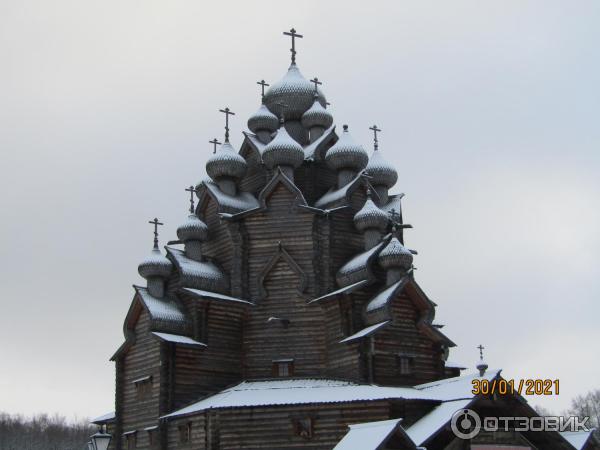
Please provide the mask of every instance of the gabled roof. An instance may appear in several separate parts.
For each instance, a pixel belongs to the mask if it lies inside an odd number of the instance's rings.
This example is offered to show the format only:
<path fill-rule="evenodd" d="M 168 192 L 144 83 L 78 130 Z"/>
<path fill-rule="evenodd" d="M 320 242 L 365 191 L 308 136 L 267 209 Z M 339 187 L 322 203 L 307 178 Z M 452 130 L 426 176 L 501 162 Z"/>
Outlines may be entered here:
<path fill-rule="evenodd" d="M 410 440 L 400 425 L 402 419 L 387 420 L 350 425 L 348 433 L 344 437 L 332 450 L 380 450 L 386 448 L 386 444 L 394 434 L 400 434 L 403 438 L 404 443 L 410 445 L 410 448 L 416 448 L 410 444 Z"/>
<path fill-rule="evenodd" d="M 90 423 L 99 425 L 114 422 L 116 415 L 114 411 L 110 412 L 103 415 L 102 415 L 91 420 Z"/>
<path fill-rule="evenodd" d="M 310 301 L 309 304 L 321 301 L 326 299 L 333 298 L 341 294 L 348 294 L 354 292 L 370 283 L 368 280 L 361 280 L 356 283 L 346 286 L 317 298 Z"/>
<path fill-rule="evenodd" d="M 444 428 L 446 424 L 450 422 L 452 417 L 456 411 L 467 407 L 474 400 L 472 399 L 465 399 L 445 402 L 436 407 L 430 412 L 406 429 L 408 435 L 414 443 L 418 446 L 422 445 L 439 431 Z"/>
<path fill-rule="evenodd" d="M 409 282 L 410 278 L 407 274 L 398 281 L 387 287 L 376 295 L 373 299 L 370 300 L 366 307 L 366 312 L 371 312 L 384 307 L 388 305 L 395 295 Z"/>
<path fill-rule="evenodd" d="M 571 445 L 577 450 L 584 450 L 585 446 L 590 440 L 593 434 L 594 430 L 594 429 L 589 431 L 573 432 L 561 432 L 562 437 L 568 441 L 570 445 Z"/>
<path fill-rule="evenodd" d="M 495 369 L 488 369 L 482 378 L 478 373 L 474 373 L 466 374 L 462 376 L 449 378 L 436 381 L 415 386 L 415 389 L 423 391 L 436 398 L 443 401 L 447 401 L 461 399 L 469 399 L 473 398 L 472 389 L 472 382 L 476 379 L 485 379 L 490 381 L 500 376 L 501 370 Z"/>

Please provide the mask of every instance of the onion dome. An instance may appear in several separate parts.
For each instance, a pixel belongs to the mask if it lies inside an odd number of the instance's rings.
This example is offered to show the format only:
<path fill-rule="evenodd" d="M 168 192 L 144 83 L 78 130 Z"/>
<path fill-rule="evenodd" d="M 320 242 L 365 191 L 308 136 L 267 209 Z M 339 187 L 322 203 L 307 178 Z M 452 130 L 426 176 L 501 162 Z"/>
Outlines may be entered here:
<path fill-rule="evenodd" d="M 257 112 L 252 115 L 248 120 L 248 128 L 254 133 L 264 130 L 271 132 L 271 133 L 276 131 L 278 127 L 279 121 L 277 117 L 271 112 L 268 109 L 263 102 Z"/>
<path fill-rule="evenodd" d="M 385 248 L 380 253 L 378 258 L 379 264 L 385 269 L 396 268 L 400 268 L 407 270 L 411 268 L 413 260 L 413 256 L 411 252 L 403 246 L 397 238 L 393 237 Z"/>
<path fill-rule="evenodd" d="M 273 140 L 266 145 L 263 151 L 262 156 L 263 161 L 268 168 L 272 169 L 277 166 L 290 166 L 296 168 L 300 166 L 304 160 L 304 152 L 302 148 L 288 133 L 282 123 Z"/>
<path fill-rule="evenodd" d="M 222 177 L 241 178 L 245 175 L 247 168 L 247 164 L 244 158 L 237 153 L 227 139 L 222 146 L 208 160 L 206 166 L 206 170 L 209 176 L 214 180 L 216 180 Z"/>
<path fill-rule="evenodd" d="M 202 221 L 194 214 L 190 214 L 185 222 L 178 227 L 177 232 L 177 236 L 181 241 L 185 242 L 193 240 L 200 241 L 205 241 L 208 235 L 208 228 L 206 224 Z"/>
<path fill-rule="evenodd" d="M 382 157 L 379 150 L 375 150 L 371 156 L 366 167 L 366 172 L 372 177 L 371 182 L 373 186 L 384 185 L 389 189 L 397 183 L 398 176 L 397 172 L 394 166 Z"/>
<path fill-rule="evenodd" d="M 323 107 L 319 101 L 317 95 L 314 101 L 312 106 L 302 115 L 301 122 L 304 127 L 309 129 L 316 126 L 322 127 L 326 129 L 332 125 L 333 121 L 333 117 L 329 111 Z"/>
<path fill-rule="evenodd" d="M 344 131 L 341 135 L 338 140 L 326 153 L 325 159 L 330 168 L 335 170 L 350 169 L 357 171 L 364 169 L 368 162 L 368 156 L 364 148 L 353 140 L 348 132 L 348 127 L 344 124 Z"/>
<path fill-rule="evenodd" d="M 171 274 L 172 264 L 164 255 L 162 255 L 157 245 L 155 245 L 149 256 L 140 263 L 138 267 L 138 272 L 143 278 L 147 279 L 155 277 L 166 278 Z"/>
<path fill-rule="evenodd" d="M 362 232 L 368 229 L 378 229 L 383 232 L 387 227 L 389 221 L 388 214 L 376 206 L 369 195 L 363 207 L 358 211 L 354 217 L 354 223 L 357 229 Z"/>
<path fill-rule="evenodd" d="M 482 377 L 483 377 L 485 373 L 489 366 L 488 365 L 482 358 L 481 360 L 479 360 L 476 366 L 477 369 Z"/>
<path fill-rule="evenodd" d="M 281 104 L 285 104 L 285 115 L 287 120 L 300 120 L 304 112 L 308 110 L 313 104 L 314 87 L 309 81 L 305 79 L 296 65 L 292 64 L 283 78 L 277 82 L 273 84 L 265 94 L 264 98 L 265 104 L 269 110 L 277 116 L 281 116 Z M 323 107 L 326 102 L 324 95 L 318 90 L 319 101 Z"/>

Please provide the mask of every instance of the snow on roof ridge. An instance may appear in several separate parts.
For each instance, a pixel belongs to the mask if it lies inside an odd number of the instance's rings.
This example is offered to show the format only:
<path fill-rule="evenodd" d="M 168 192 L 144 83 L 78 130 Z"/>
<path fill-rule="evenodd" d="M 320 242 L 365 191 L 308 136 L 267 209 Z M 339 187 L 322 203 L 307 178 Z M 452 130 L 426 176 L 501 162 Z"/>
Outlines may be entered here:
<path fill-rule="evenodd" d="M 475 372 L 466 374 L 460 376 L 447 378 L 413 386 L 414 388 L 419 390 L 430 389 L 439 386 L 447 385 L 451 383 L 454 383 L 474 378 L 480 378 L 479 374 Z M 490 379 L 489 374 L 493 372 L 496 374 L 490 378 L 494 378 L 501 373 L 502 369 L 488 369 L 484 375 L 484 378 Z"/>
<path fill-rule="evenodd" d="M 378 427 L 391 425 L 391 424 L 400 422 L 404 419 L 400 418 L 395 418 L 397 419 L 392 419 L 377 421 L 361 423 L 353 424 L 349 425 L 350 428 L 365 428 Z"/>

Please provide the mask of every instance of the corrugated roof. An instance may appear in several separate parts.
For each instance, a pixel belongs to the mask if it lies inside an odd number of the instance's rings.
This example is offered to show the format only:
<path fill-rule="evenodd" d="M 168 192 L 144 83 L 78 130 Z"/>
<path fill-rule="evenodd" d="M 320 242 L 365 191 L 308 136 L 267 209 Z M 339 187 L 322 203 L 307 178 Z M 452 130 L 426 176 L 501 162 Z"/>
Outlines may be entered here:
<path fill-rule="evenodd" d="M 446 425 L 451 419 L 455 412 L 468 406 L 474 399 L 465 399 L 442 403 L 416 422 L 410 427 L 406 431 L 411 440 L 418 446 L 422 444 Z"/>
<path fill-rule="evenodd" d="M 376 450 L 382 448 L 381 445 L 385 443 L 388 439 L 398 428 L 402 419 L 387 420 L 350 425 L 348 433 L 344 437 L 332 450 Z"/>

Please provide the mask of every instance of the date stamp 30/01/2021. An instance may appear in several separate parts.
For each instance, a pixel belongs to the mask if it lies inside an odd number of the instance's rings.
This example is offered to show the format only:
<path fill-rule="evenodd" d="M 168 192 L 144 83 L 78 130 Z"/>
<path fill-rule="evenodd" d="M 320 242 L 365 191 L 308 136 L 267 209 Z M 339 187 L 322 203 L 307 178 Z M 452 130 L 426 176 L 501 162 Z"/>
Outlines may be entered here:
<path fill-rule="evenodd" d="M 506 380 L 501 378 L 492 380 L 482 379 L 474 379 L 472 382 L 472 395 L 491 395 L 495 394 L 504 395 L 510 395 L 516 393 L 520 395 L 536 395 L 540 396 L 559 395 L 560 392 L 559 379 L 522 379 L 518 380 L 510 379 Z"/>

